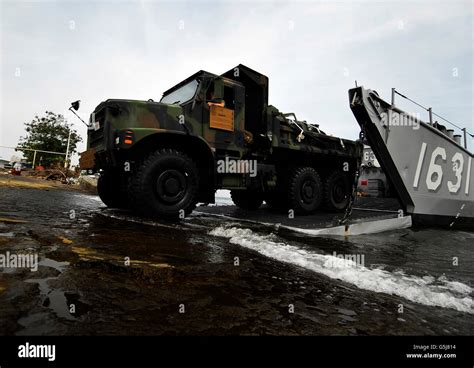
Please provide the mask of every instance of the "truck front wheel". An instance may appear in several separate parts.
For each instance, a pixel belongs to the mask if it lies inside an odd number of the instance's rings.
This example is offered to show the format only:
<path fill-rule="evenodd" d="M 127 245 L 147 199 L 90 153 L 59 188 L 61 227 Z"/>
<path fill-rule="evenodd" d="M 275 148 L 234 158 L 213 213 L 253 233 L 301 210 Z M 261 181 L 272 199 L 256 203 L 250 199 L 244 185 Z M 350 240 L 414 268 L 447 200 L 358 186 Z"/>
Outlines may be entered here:
<path fill-rule="evenodd" d="M 320 178 L 316 170 L 311 167 L 301 167 L 294 170 L 290 178 L 288 192 L 289 208 L 294 210 L 295 213 L 304 215 L 313 213 L 315 211 L 319 208 L 322 200 L 322 186 Z"/>
<path fill-rule="evenodd" d="M 263 201 L 263 197 L 260 192 L 245 190 L 231 190 L 231 197 L 235 205 L 240 208 L 247 210 L 256 210 L 262 205 Z"/>
<path fill-rule="evenodd" d="M 342 211 L 346 208 L 349 203 L 351 194 L 351 188 L 349 179 L 347 175 L 340 171 L 334 171 L 326 178 L 324 188 L 324 202 L 325 208 L 331 211 Z"/>
<path fill-rule="evenodd" d="M 130 189 L 130 193 L 134 210 L 147 216 L 152 216 L 175 219 L 180 218 L 192 212 L 196 205 L 199 181 L 197 168 L 193 161 L 184 153 L 170 149 L 163 149 L 149 155 L 138 167 L 133 177 Z"/>

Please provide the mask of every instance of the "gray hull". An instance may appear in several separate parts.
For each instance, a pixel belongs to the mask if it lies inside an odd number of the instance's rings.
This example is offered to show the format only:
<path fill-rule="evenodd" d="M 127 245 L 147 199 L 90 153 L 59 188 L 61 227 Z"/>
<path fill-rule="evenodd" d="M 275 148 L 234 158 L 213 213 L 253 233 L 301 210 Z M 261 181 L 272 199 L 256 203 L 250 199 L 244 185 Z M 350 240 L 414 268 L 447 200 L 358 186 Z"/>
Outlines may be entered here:
<path fill-rule="evenodd" d="M 416 222 L 427 224 L 443 224 L 456 227 L 465 225 L 470 226 L 474 223 L 474 183 L 473 154 L 438 129 L 398 109 L 380 98 L 376 92 L 358 87 L 349 91 L 351 108 L 382 168 L 390 180 L 406 212 L 412 215 Z"/>

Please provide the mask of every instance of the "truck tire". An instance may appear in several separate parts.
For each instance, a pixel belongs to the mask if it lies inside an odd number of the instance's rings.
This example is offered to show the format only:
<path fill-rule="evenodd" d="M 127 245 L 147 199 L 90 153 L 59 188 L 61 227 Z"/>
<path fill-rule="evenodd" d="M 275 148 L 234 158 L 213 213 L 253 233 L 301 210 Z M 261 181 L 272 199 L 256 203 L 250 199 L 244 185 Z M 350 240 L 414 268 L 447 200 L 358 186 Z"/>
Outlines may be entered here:
<path fill-rule="evenodd" d="M 188 156 L 181 152 L 171 149 L 162 149 L 151 154 L 140 163 L 131 181 L 130 189 L 130 193 L 133 209 L 137 212 L 146 216 L 157 217 L 169 219 L 177 219 L 189 214 L 196 206 L 199 182 L 198 171 L 194 162 Z"/>
<path fill-rule="evenodd" d="M 231 190 L 231 196 L 232 200 L 236 206 L 242 209 L 249 210 L 256 210 L 262 205 L 263 201 L 263 197 L 261 193 L 255 191 L 241 190 Z"/>
<path fill-rule="evenodd" d="M 124 209 L 128 208 L 129 203 L 126 188 L 122 183 L 123 179 L 120 174 L 112 170 L 106 170 L 100 174 L 97 184 L 97 188 L 98 194 L 100 198 L 104 204 L 111 208 L 117 208 Z"/>
<path fill-rule="evenodd" d="M 293 171 L 290 177 L 288 189 L 288 198 L 289 208 L 294 210 L 295 214 L 307 215 L 315 212 L 320 206 L 322 202 L 322 187 L 321 180 L 316 170 L 311 167 L 300 167 Z"/>
<path fill-rule="evenodd" d="M 350 182 L 348 176 L 341 171 L 334 171 L 325 179 L 324 190 L 324 206 L 327 210 L 336 212 L 345 210 L 349 203 L 351 194 L 351 189 Z"/>

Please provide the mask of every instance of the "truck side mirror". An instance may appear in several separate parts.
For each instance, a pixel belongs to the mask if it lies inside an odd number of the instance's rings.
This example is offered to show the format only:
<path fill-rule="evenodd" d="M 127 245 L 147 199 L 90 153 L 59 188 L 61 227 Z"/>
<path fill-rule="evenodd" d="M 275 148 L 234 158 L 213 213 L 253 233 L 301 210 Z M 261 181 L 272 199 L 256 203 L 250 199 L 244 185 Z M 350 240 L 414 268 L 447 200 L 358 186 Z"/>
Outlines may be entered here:
<path fill-rule="evenodd" d="M 77 111 L 79 109 L 80 105 L 80 100 L 74 102 L 72 102 L 71 105 L 72 108 Z"/>

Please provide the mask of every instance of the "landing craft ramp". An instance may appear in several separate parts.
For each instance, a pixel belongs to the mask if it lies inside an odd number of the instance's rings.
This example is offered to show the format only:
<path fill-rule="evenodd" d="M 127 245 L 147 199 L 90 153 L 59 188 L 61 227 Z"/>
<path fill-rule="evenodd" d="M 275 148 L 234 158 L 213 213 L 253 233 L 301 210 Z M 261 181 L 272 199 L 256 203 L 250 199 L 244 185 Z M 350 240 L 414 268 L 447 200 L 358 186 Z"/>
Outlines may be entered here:
<path fill-rule="evenodd" d="M 202 206 L 197 208 L 191 221 L 199 221 L 199 219 L 213 218 L 228 222 L 241 222 L 281 229 L 312 236 L 322 236 L 326 235 L 343 236 L 366 234 L 406 228 L 411 226 L 411 216 L 398 217 L 400 206 L 397 200 L 392 198 L 378 198 L 358 197 L 355 201 L 351 217 L 347 225 L 340 225 L 338 221 L 344 217 L 342 213 L 319 212 L 308 216 L 290 216 L 285 212 L 277 212 L 265 206 L 256 211 L 248 211 L 240 209 L 234 205 Z"/>
<path fill-rule="evenodd" d="M 474 136 L 465 129 L 461 129 L 464 133 L 464 148 L 461 144 L 460 137 L 433 120 L 435 116 L 457 127 L 451 122 L 432 112 L 431 108 L 426 108 L 416 103 L 428 111 L 430 120 L 427 124 L 417 117 L 400 109 L 395 106 L 394 98 L 396 91 L 392 89 L 392 102 L 390 103 L 381 99 L 376 91 L 357 87 L 349 90 L 350 106 L 384 172 L 389 178 L 403 206 L 404 211 L 413 216 L 415 223 L 422 225 L 444 225 L 474 229 L 474 205 L 473 154 L 467 150 L 467 135 Z M 404 95 L 396 93 L 407 99 Z"/>

